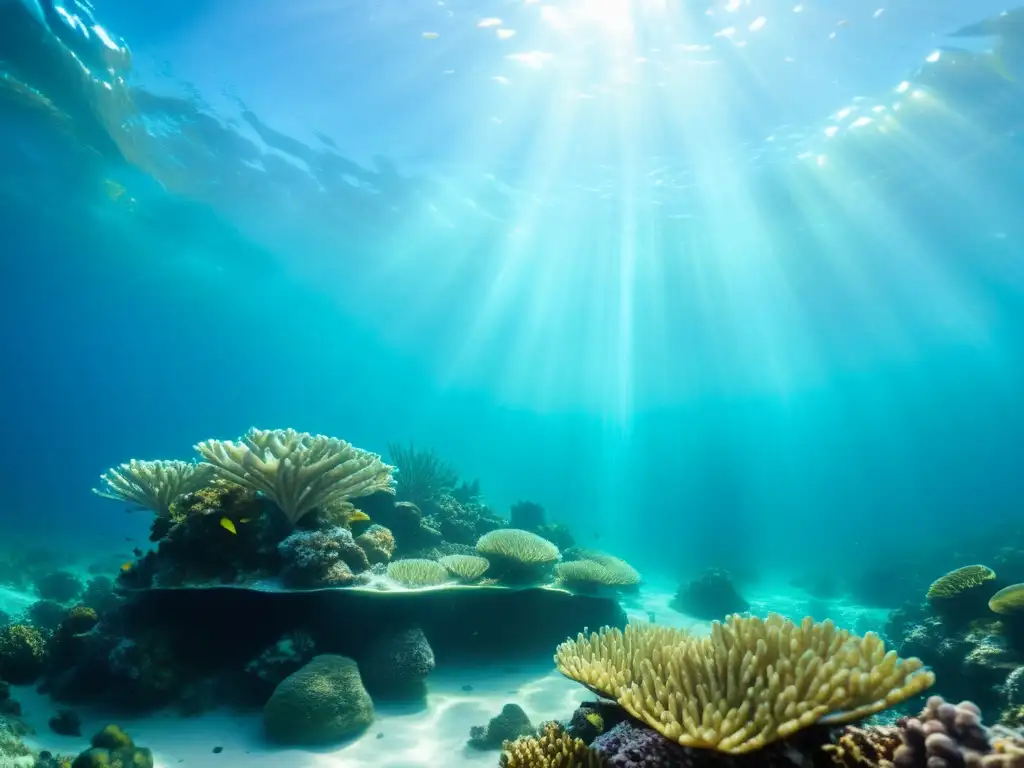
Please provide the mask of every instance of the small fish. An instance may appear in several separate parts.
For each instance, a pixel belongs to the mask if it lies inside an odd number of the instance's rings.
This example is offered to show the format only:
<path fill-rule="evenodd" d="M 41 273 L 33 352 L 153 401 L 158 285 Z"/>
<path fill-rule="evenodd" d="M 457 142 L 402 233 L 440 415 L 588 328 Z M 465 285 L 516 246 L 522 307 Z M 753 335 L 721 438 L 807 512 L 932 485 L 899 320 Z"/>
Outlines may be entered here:
<path fill-rule="evenodd" d="M 237 534 L 237 530 L 233 521 L 226 517 L 222 517 L 219 522 L 220 526 L 232 534 Z"/>
<path fill-rule="evenodd" d="M 120 566 L 120 570 L 122 573 L 126 573 L 130 572 L 133 568 L 133 562 L 125 562 Z"/>
<path fill-rule="evenodd" d="M 368 521 L 371 519 L 366 513 L 359 510 L 354 510 L 349 517 L 348 520 L 349 523 L 355 522 Z"/>
<path fill-rule="evenodd" d="M 241 523 L 247 523 L 251 522 L 252 518 L 251 518 L 245 517 L 247 518 L 242 518 L 238 521 Z"/>

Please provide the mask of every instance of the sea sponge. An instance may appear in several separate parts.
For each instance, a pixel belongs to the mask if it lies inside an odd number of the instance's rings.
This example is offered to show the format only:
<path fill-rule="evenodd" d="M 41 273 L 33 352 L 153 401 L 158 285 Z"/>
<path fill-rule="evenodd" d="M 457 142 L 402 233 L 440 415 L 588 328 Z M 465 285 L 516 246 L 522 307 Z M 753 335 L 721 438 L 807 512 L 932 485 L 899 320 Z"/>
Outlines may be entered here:
<path fill-rule="evenodd" d="M 995 573 L 988 567 L 981 565 L 970 565 L 955 569 L 945 574 L 933 582 L 928 589 L 926 596 L 928 600 L 955 598 L 969 590 L 974 589 L 995 578 Z"/>
<path fill-rule="evenodd" d="M 1000 590 L 994 595 L 990 599 L 988 603 L 990 610 L 996 613 L 1005 615 L 1018 614 L 1024 611 L 1024 584 L 1013 584 Z"/>
<path fill-rule="evenodd" d="M 394 553 L 396 546 L 395 538 L 390 530 L 383 526 L 374 524 L 355 539 L 356 544 L 362 548 L 366 554 L 370 564 L 385 563 L 389 562 Z"/>
<path fill-rule="evenodd" d="M 453 554 L 442 557 L 438 561 L 447 569 L 449 573 L 458 578 L 462 582 L 474 582 L 485 574 L 489 566 L 489 561 L 485 558 L 473 555 Z"/>
<path fill-rule="evenodd" d="M 438 585 L 450 581 L 450 577 L 446 568 L 437 561 L 419 558 L 409 558 L 392 562 L 388 565 L 387 572 L 388 577 L 408 587 L 421 587 Z"/>
<path fill-rule="evenodd" d="M 319 506 L 383 491 L 393 493 L 392 467 L 384 463 L 378 455 L 357 448 L 343 440 L 292 430 L 260 430 L 253 427 L 239 442 L 210 440 L 199 443 L 194 447 L 220 476 L 232 482 L 263 493 L 279 507 L 293 525 L 307 513 Z"/>
<path fill-rule="evenodd" d="M 681 631 L 651 625 L 629 624 L 624 632 L 610 628 L 560 644 L 554 658 L 561 673 L 618 702 L 630 714 L 679 744 L 737 754 L 753 751 L 815 723 L 843 723 L 858 720 L 920 693 L 934 683 L 934 676 L 918 658 L 899 659 L 894 651 L 886 653 L 883 641 L 871 632 L 861 638 L 828 622 L 817 624 L 807 617 L 800 626 L 774 613 L 765 619 L 730 616 L 725 623 L 713 622 L 711 637 L 696 638 Z"/>
<path fill-rule="evenodd" d="M 588 747 L 585 742 L 566 733 L 557 722 L 549 722 L 544 724 L 540 735 L 523 737 L 504 743 L 499 763 L 502 768 L 600 768 L 606 764 L 599 755 Z"/>
<path fill-rule="evenodd" d="M 134 504 L 141 508 L 151 510 L 161 517 L 171 517 L 171 503 L 179 497 L 197 490 L 213 480 L 213 468 L 207 464 L 198 464 L 177 460 L 146 461 L 133 459 L 100 475 L 103 489 L 92 489 L 95 494 L 102 497 Z"/>
<path fill-rule="evenodd" d="M 270 740 L 280 744 L 302 746 L 314 746 L 336 742 L 360 732 L 370 725 L 374 718 L 373 702 L 363 686 L 356 662 L 347 657 L 334 655 L 320 655 L 281 682 L 264 707 L 264 719 L 265 733 Z"/>
<path fill-rule="evenodd" d="M 42 671 L 46 658 L 46 636 L 38 629 L 30 625 L 16 624 L 0 628 L 0 678 L 15 685 L 25 685 L 33 683 Z"/>

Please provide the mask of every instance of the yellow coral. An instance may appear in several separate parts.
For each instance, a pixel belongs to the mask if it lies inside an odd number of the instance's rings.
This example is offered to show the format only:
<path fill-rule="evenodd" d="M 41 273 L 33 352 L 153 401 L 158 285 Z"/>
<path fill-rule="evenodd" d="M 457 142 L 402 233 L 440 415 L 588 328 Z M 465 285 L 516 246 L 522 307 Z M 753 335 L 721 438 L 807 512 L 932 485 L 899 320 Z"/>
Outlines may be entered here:
<path fill-rule="evenodd" d="M 544 725 L 539 737 L 521 737 L 513 741 L 505 741 L 499 763 L 502 768 L 600 768 L 605 762 L 580 739 L 569 736 L 557 723 L 549 722 Z"/>
<path fill-rule="evenodd" d="M 1018 583 L 1006 587 L 1000 590 L 989 599 L 988 606 L 994 612 L 1000 614 L 1014 614 L 1024 611 L 1024 584 Z"/>
<path fill-rule="evenodd" d="M 883 641 L 873 633 L 860 637 L 836 628 L 832 622 L 816 623 L 809 617 L 798 625 L 774 613 L 765 620 L 734 615 L 724 623 L 713 622 L 711 636 L 700 638 L 654 625 L 628 625 L 625 631 L 606 628 L 587 637 L 582 635 L 559 646 L 554 659 L 561 673 L 616 701 L 631 714 L 678 744 L 736 754 L 753 751 L 815 723 L 843 723 L 858 720 L 920 693 L 934 683 L 934 676 L 918 658 L 899 659 L 894 651 L 886 652 Z"/>
<path fill-rule="evenodd" d="M 930 600 L 956 597 L 966 591 L 980 586 L 986 582 L 995 578 L 995 573 L 988 567 L 981 565 L 969 565 L 954 570 L 945 574 L 931 584 L 925 596 Z"/>

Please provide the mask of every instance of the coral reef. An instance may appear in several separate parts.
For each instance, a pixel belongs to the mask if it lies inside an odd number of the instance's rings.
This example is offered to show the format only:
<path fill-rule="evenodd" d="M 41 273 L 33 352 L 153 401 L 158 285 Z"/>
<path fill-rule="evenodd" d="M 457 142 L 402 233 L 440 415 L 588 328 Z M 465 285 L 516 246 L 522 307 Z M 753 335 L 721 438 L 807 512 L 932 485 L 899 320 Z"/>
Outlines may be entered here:
<path fill-rule="evenodd" d="M 453 554 L 441 557 L 437 560 L 453 576 L 463 583 L 472 583 L 484 576 L 489 567 L 489 561 L 485 558 L 474 555 L 464 554 Z"/>
<path fill-rule="evenodd" d="M 538 736 L 524 736 L 505 743 L 499 762 L 500 768 L 602 768 L 607 765 L 599 754 L 587 746 L 585 742 L 566 733 L 558 723 L 550 722 L 544 724 Z"/>
<path fill-rule="evenodd" d="M 472 748 L 482 750 L 494 750 L 501 749 L 506 742 L 514 741 L 522 737 L 532 737 L 537 732 L 525 712 L 519 705 L 512 703 L 504 704 L 501 712 L 490 720 L 486 726 L 472 726 L 467 744 Z"/>
<path fill-rule="evenodd" d="M 988 605 L 989 609 L 995 613 L 1010 616 L 1024 614 L 1024 584 L 1017 583 L 1003 588 L 993 595 L 989 600 Z"/>
<path fill-rule="evenodd" d="M 280 683 L 264 707 L 264 724 L 266 737 L 273 742 L 286 745 L 311 746 L 334 743 L 361 732 L 374 721 L 373 704 L 362 683 L 356 662 L 349 658 L 335 655 L 320 655 Z"/>
<path fill-rule="evenodd" d="M 521 501 L 512 505 L 510 510 L 509 523 L 512 528 L 527 530 L 534 532 L 545 524 L 546 516 L 544 508 L 538 503 L 527 501 Z"/>
<path fill-rule="evenodd" d="M 199 443 L 194 447 L 216 470 L 221 478 L 264 494 L 275 503 L 293 525 L 315 508 L 333 501 L 343 501 L 381 491 L 391 492 L 393 488 L 392 472 L 394 468 L 382 462 L 378 455 L 356 448 L 342 440 L 290 430 L 262 430 L 253 428 L 237 443 L 230 441 L 210 440 Z"/>
<path fill-rule="evenodd" d="M 159 517 L 170 517 L 171 505 L 177 498 L 200 488 L 213 479 L 213 468 L 206 464 L 198 464 L 177 460 L 144 461 L 133 459 L 109 470 L 101 476 L 102 490 L 93 488 L 93 493 L 103 497 L 132 504 L 139 508 L 151 510 Z"/>
<path fill-rule="evenodd" d="M 584 592 L 592 592 L 602 588 L 617 590 L 628 590 L 637 587 L 641 580 L 640 574 L 624 560 L 604 553 L 582 551 L 577 553 L 578 558 L 557 564 L 555 570 L 559 584 L 573 590 Z"/>
<path fill-rule="evenodd" d="M 454 490 L 458 481 L 458 474 L 452 466 L 440 458 L 437 453 L 429 449 L 418 449 L 411 442 L 407 447 L 393 442 L 388 447 L 388 455 L 397 468 L 396 477 L 396 498 L 402 501 L 408 501 L 422 508 Z"/>
<path fill-rule="evenodd" d="M 387 574 L 389 578 L 407 587 L 422 587 L 439 585 L 451 581 L 451 577 L 447 569 L 441 564 L 435 561 L 419 558 L 409 558 L 391 562 L 387 568 Z"/>
<path fill-rule="evenodd" d="M 60 709 L 54 716 L 49 719 L 48 724 L 51 730 L 57 734 L 67 736 L 81 736 L 81 719 L 73 710 L 67 709 Z"/>
<path fill-rule="evenodd" d="M 360 660 L 360 668 L 364 684 L 374 697 L 395 698 L 424 698 L 426 693 L 425 680 L 435 667 L 435 656 L 424 632 L 418 626 L 405 628 L 387 633 L 372 644 L 369 650 Z"/>
<path fill-rule="evenodd" d="M 741 613 L 749 610 L 749 605 L 736 589 L 728 573 L 718 569 L 710 569 L 695 580 L 680 587 L 670 604 L 672 608 L 693 617 L 707 620 L 720 619 L 732 613 Z"/>
<path fill-rule="evenodd" d="M 266 648 L 246 665 L 245 672 L 274 687 L 314 658 L 316 648 L 315 641 L 307 633 L 297 630 L 283 636 L 274 644 Z"/>
<path fill-rule="evenodd" d="M 356 542 L 350 530 L 341 526 L 325 530 L 295 531 L 278 545 L 278 551 L 282 558 L 284 565 L 280 576 L 287 585 L 298 587 L 342 586 L 354 583 L 358 574 L 368 569 L 370 564 L 366 552 Z"/>
<path fill-rule="evenodd" d="M 377 564 L 385 564 L 389 562 L 394 554 L 396 546 L 395 538 L 390 530 L 378 524 L 374 524 L 356 538 L 355 543 L 362 548 L 366 554 L 368 562 L 372 565 Z"/>
<path fill-rule="evenodd" d="M 984 565 L 971 565 L 959 568 L 945 574 L 933 582 L 927 590 L 926 597 L 929 606 L 936 616 L 952 629 L 962 627 L 980 616 L 984 616 L 988 611 L 988 599 L 995 590 L 990 588 L 988 583 L 995 579 L 995 573 Z"/>
<path fill-rule="evenodd" d="M 697 638 L 679 630 L 650 625 L 629 624 L 624 632 L 614 629 L 567 641 L 557 648 L 555 659 L 561 673 L 616 701 L 629 713 L 677 743 L 737 754 L 753 751 L 817 723 L 842 723 L 856 721 L 924 691 L 934 682 L 934 676 L 917 658 L 901 659 L 886 650 L 880 638 L 870 633 L 861 638 L 828 622 L 817 624 L 806 618 L 800 626 L 775 614 L 764 620 L 733 615 L 723 624 L 714 622 L 711 637 Z M 687 671 L 668 675 L 668 670 Z"/>
<path fill-rule="evenodd" d="M 25 612 L 25 617 L 30 624 L 45 631 L 53 631 L 68 616 L 68 609 L 64 604 L 51 600 L 41 600 L 32 604 Z"/>
<path fill-rule="evenodd" d="M 15 624 L 0 629 L 0 678 L 16 685 L 29 684 L 35 681 L 42 672 L 47 657 L 46 636 L 39 630 L 29 625 Z"/>
<path fill-rule="evenodd" d="M 945 574 L 934 581 L 928 589 L 926 596 L 928 600 L 937 600 L 955 598 L 983 586 L 986 582 L 995 579 L 995 573 L 988 567 L 981 565 L 971 565 L 958 568 Z"/>
<path fill-rule="evenodd" d="M 153 768 L 154 763 L 153 757 L 149 749 L 138 747 L 126 733 L 115 725 L 109 725 L 92 737 L 91 748 L 79 754 L 71 764 L 71 768 Z"/>
<path fill-rule="evenodd" d="M 554 544 L 529 531 L 512 528 L 495 530 L 480 537 L 476 545 L 477 552 L 489 560 L 492 573 L 500 580 L 509 583 L 530 583 L 545 580 L 548 571 L 560 558 L 559 550 Z"/>

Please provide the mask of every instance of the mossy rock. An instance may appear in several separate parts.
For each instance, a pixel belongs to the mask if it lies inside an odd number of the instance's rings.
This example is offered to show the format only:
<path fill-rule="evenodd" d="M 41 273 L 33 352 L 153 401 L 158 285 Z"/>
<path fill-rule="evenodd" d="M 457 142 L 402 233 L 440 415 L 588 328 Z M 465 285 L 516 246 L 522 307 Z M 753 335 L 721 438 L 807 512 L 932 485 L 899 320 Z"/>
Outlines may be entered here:
<path fill-rule="evenodd" d="M 154 768 L 154 761 L 151 750 L 135 746 L 131 738 L 117 725 L 108 725 L 92 737 L 91 748 L 79 754 L 71 764 L 71 768 Z"/>
<path fill-rule="evenodd" d="M 364 687 L 355 661 L 347 657 L 335 655 L 319 655 L 279 684 L 264 707 L 264 725 L 267 739 L 279 744 L 302 746 L 314 746 L 334 743 L 355 735 L 367 728 L 374 720 L 373 702 Z"/>

